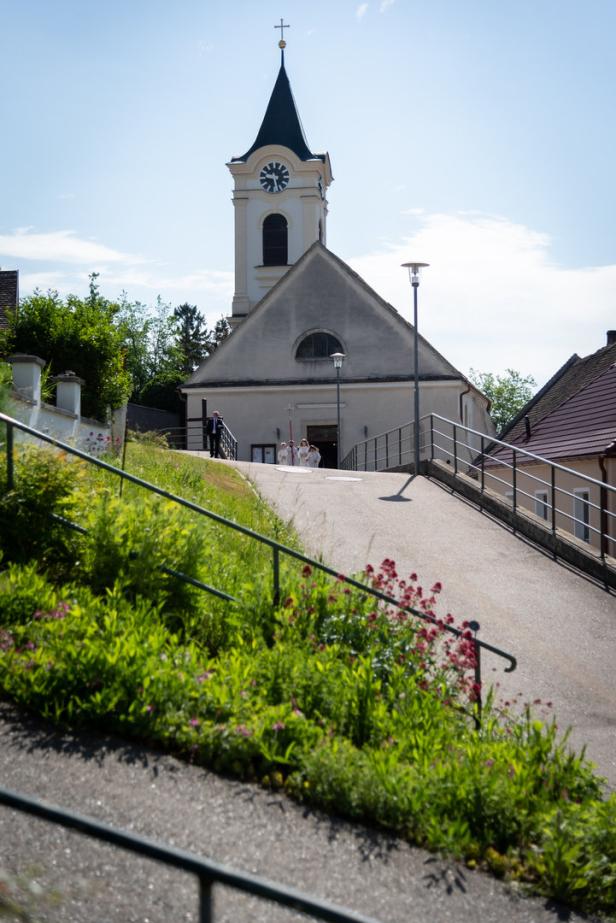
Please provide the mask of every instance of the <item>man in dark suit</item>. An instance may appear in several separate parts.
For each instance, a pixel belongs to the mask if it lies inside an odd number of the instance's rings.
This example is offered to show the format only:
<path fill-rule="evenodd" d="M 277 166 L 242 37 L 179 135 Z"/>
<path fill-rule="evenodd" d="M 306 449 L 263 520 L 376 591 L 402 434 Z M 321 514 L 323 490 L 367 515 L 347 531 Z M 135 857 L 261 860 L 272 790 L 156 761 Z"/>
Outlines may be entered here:
<path fill-rule="evenodd" d="M 223 419 L 218 411 L 213 411 L 212 416 L 207 420 L 206 429 L 206 433 L 209 438 L 210 457 L 220 458 L 220 443 L 223 426 Z"/>

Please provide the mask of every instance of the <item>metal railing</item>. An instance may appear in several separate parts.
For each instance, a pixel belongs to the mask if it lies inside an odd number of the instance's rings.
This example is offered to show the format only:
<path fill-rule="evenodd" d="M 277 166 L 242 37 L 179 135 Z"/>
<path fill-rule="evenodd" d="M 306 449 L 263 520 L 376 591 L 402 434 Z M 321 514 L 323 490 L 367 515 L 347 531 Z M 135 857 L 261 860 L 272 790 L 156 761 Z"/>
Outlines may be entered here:
<path fill-rule="evenodd" d="M 593 536 L 602 562 L 616 550 L 616 516 L 609 506 L 616 508 L 616 487 L 526 450 L 449 420 L 436 414 L 431 414 L 431 460 L 438 460 L 439 455 L 453 463 L 455 474 L 465 473 L 476 480 L 480 494 L 489 489 L 511 503 L 512 511 L 530 513 L 554 535 L 565 532 L 582 543 L 593 546 Z M 546 465 L 549 473 L 547 477 L 542 477 L 528 469 Z M 563 481 L 572 481 L 576 486 L 570 487 L 563 486 Z M 588 497 L 576 494 L 576 490 L 586 490 Z M 526 488 L 539 488 L 532 493 Z"/>
<path fill-rule="evenodd" d="M 199 420 L 189 422 L 186 426 L 178 427 L 164 427 L 146 431 L 164 437 L 169 447 L 178 450 L 192 449 L 196 451 L 209 451 L 208 438 L 205 431 L 205 423 Z M 223 420 L 220 443 L 224 458 L 230 460 L 237 460 L 238 448 L 238 440 Z"/>
<path fill-rule="evenodd" d="M 422 459 L 445 463 L 451 466 L 454 476 L 467 475 L 474 479 L 481 496 L 487 491 L 498 494 L 504 502 L 510 501 L 513 512 L 530 513 L 554 535 L 568 533 L 569 538 L 590 546 L 595 545 L 605 566 L 607 557 L 616 556 L 616 511 L 616 487 L 477 430 L 431 412 L 420 419 L 420 449 Z M 379 471 L 407 465 L 413 467 L 414 426 L 411 422 L 362 442 L 353 447 L 342 462 L 342 467 L 352 470 Z M 546 479 L 527 469 L 546 465 L 549 473 Z M 564 487 L 564 481 L 575 481 L 575 487 Z M 575 490 L 587 490 L 588 497 L 576 494 Z M 536 487 L 536 493 L 529 493 L 528 486 Z M 494 469 L 505 469 L 498 474 Z"/>
<path fill-rule="evenodd" d="M 6 424 L 6 477 L 8 490 L 13 489 L 15 480 L 14 459 L 14 433 L 15 429 L 62 450 L 127 481 L 233 530 L 271 548 L 272 554 L 272 603 L 278 605 L 281 598 L 280 561 L 282 555 L 297 560 L 341 581 L 380 601 L 406 612 L 423 621 L 436 625 L 441 623 L 437 618 L 417 609 L 400 605 L 399 601 L 385 593 L 352 577 L 343 575 L 321 562 L 209 510 L 112 465 L 102 459 L 90 455 L 56 439 L 0 412 L 0 423 Z M 489 652 L 507 661 L 505 672 L 513 672 L 517 665 L 516 657 L 478 638 L 479 623 L 470 621 L 475 651 L 475 680 L 481 688 L 481 651 Z M 235 598 L 221 590 L 203 583 L 174 570 L 164 569 L 169 573 L 207 592 L 231 602 L 239 602 Z M 442 629 L 459 638 L 464 631 L 451 625 L 445 624 Z M 476 724 L 481 719 L 482 699 L 480 692 L 476 704 Z M 85 531 L 81 526 L 62 519 L 67 527 Z"/>
<path fill-rule="evenodd" d="M 337 923 L 378 923 L 375 919 L 337 906 L 328 902 L 310 897 L 298 890 L 271 882 L 263 878 L 241 872 L 186 851 L 161 844 L 151 839 L 102 823 L 91 818 L 40 802 L 7 789 L 0 788 L 0 804 L 72 830 L 146 858 L 157 861 L 197 877 L 199 885 L 198 923 L 214 923 L 215 917 L 213 889 L 215 884 L 220 884 L 308 915 L 315 919 Z"/>
<path fill-rule="evenodd" d="M 379 471 L 397 467 L 409 466 L 414 467 L 414 458 L 415 432 L 414 421 L 410 421 L 393 430 L 378 434 L 356 444 L 347 454 L 342 461 L 340 467 L 347 470 Z M 423 451 L 426 435 L 422 423 L 425 418 L 420 419 L 420 451 Z"/>

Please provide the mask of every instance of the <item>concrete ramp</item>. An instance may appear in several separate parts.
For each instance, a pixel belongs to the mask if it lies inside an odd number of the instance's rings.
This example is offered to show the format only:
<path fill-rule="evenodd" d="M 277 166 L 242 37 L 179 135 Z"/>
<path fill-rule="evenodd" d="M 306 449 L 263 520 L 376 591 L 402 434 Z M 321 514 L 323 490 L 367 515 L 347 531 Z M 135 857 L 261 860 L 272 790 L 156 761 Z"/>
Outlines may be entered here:
<path fill-rule="evenodd" d="M 476 618 L 481 624 L 481 637 L 518 657 L 518 669 L 512 674 L 502 673 L 503 660 L 484 657 L 484 680 L 499 683 L 503 700 L 521 692 L 523 701 L 552 701 L 560 729 L 571 726 L 574 746 L 587 745 L 588 753 L 612 787 L 616 787 L 616 597 L 553 560 L 435 482 L 422 477 L 411 480 L 407 474 L 295 469 L 239 462 L 233 464 L 245 474 L 285 520 L 292 520 L 308 552 L 345 573 L 361 570 L 367 562 L 377 566 L 385 557 L 394 559 L 401 576 L 415 571 L 426 589 L 439 579 L 443 584 L 438 613 L 451 612 L 458 620 Z"/>

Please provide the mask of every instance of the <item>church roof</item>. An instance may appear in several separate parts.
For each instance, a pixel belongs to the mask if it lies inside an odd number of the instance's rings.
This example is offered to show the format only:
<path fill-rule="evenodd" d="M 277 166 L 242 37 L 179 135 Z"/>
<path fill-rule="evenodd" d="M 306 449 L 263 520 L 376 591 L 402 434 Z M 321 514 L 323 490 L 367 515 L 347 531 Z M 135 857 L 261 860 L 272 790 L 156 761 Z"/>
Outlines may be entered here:
<path fill-rule="evenodd" d="M 290 149 L 303 161 L 316 159 L 325 160 L 325 155 L 312 153 L 308 146 L 294 100 L 290 84 L 284 65 L 284 52 L 280 70 L 269 101 L 260 129 L 254 142 L 247 152 L 240 157 L 232 158 L 232 162 L 245 162 L 255 150 L 268 145 L 281 145 Z"/>
<path fill-rule="evenodd" d="M 292 343 L 302 330 L 329 329 L 345 344 L 353 337 L 364 341 L 364 348 L 354 350 L 345 363 L 345 382 L 352 383 L 408 381 L 412 373 L 409 360 L 413 327 L 353 270 L 317 240 L 254 307 L 234 332 L 210 355 L 180 388 L 185 389 L 267 385 L 320 384 L 335 382 L 334 371 L 324 364 L 316 378 L 309 378 L 293 357 Z M 424 381 L 465 380 L 464 376 L 420 334 L 419 338 L 422 370 L 419 376 Z M 278 338 L 278 349 L 273 358 L 266 340 L 271 340 L 272 334 Z M 280 313 L 264 325 L 264 316 L 277 309 Z M 368 325 L 371 329 L 367 337 L 361 330 Z M 387 359 L 376 361 L 388 353 Z M 358 313 L 363 303 L 363 314 Z"/>

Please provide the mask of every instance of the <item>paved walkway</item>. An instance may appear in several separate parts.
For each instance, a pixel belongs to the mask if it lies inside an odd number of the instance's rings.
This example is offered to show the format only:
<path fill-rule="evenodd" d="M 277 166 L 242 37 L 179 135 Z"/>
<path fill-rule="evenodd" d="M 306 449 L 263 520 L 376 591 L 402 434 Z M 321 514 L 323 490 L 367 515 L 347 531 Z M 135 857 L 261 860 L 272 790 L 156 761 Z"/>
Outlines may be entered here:
<path fill-rule="evenodd" d="M 526 898 L 491 877 L 444 861 L 391 837 L 302 808 L 284 796 L 210 774 L 165 755 L 109 737 L 54 732 L 42 722 L 28 720 L 8 707 L 0 705 L 0 784 L 113 824 L 334 901 L 385 923 L 556 923 L 583 923 L 582 917 L 552 906 L 544 900 Z M 17 813 L 0 806 L 0 868 L 18 869 L 43 890 L 33 920 L 49 923 L 175 923 L 196 920 L 197 893 L 193 878 Z M 266 902 L 248 899 L 222 888 L 215 891 L 216 923 L 299 923 L 305 919 Z M 57 901 L 46 897 L 57 890 Z"/>
<path fill-rule="evenodd" d="M 616 685 L 613 678 L 616 655 L 616 597 L 550 559 L 437 483 L 423 477 L 411 480 L 407 474 L 338 472 L 333 470 L 288 469 L 240 462 L 234 464 L 253 481 L 264 498 L 273 504 L 283 519 L 292 520 L 308 552 L 347 574 L 362 569 L 366 563 L 379 564 L 386 556 L 395 560 L 399 574 L 418 573 L 420 583 L 428 589 L 438 579 L 444 584 L 437 611 L 464 619 L 477 619 L 481 625 L 481 637 L 518 657 L 518 669 L 512 674 L 503 674 L 500 660 L 484 658 L 485 678 L 501 683 L 503 697 L 522 692 L 524 701 L 552 701 L 560 727 L 573 726 L 572 740 L 577 747 L 587 744 L 587 751 L 611 786 L 616 788 Z"/>

